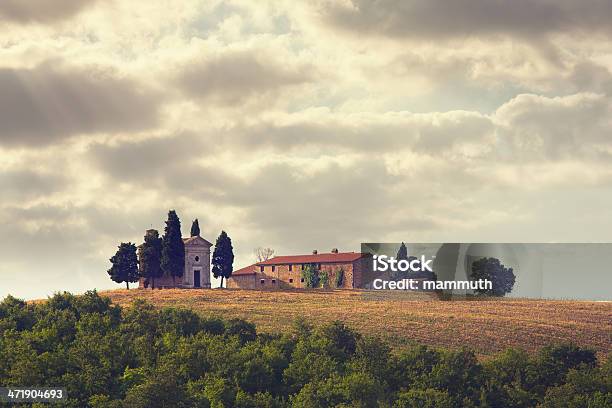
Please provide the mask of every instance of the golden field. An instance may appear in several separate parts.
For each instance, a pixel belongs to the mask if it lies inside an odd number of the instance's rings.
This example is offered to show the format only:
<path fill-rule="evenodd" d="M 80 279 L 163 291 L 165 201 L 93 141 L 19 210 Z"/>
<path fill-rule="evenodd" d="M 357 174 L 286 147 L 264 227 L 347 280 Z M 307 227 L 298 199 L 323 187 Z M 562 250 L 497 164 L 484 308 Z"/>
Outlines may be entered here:
<path fill-rule="evenodd" d="M 453 347 L 467 346 L 483 357 L 509 347 L 522 348 L 532 352 L 551 342 L 570 342 L 595 349 L 600 357 L 608 356 L 612 349 L 612 302 L 512 299 L 439 301 L 427 294 L 419 293 L 362 291 L 357 290 L 309 291 L 258 291 L 231 289 L 190 289 L 142 290 L 141 289 L 104 291 L 101 295 L 110 297 L 114 303 L 125 306 L 137 299 L 144 299 L 159 307 L 169 306 L 190 308 L 202 315 L 229 318 L 241 318 L 256 324 L 259 332 L 281 332 L 291 326 L 296 319 L 301 317 L 314 325 L 339 319 L 362 333 L 380 337 L 397 350 L 415 342 L 436 346 Z"/>

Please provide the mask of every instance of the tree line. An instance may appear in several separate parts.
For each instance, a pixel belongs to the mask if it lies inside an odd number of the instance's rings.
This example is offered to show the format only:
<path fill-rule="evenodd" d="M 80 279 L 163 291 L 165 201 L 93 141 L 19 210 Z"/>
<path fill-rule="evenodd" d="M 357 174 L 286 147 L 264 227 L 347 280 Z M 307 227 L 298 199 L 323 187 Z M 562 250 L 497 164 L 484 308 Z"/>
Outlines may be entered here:
<path fill-rule="evenodd" d="M 174 286 L 176 286 L 176 278 L 180 278 L 184 275 L 185 261 L 185 248 L 181 231 L 181 222 L 175 210 L 170 210 L 165 225 L 164 234 L 161 238 L 158 231 L 153 229 L 147 231 L 141 248 L 139 260 L 137 246 L 130 242 L 120 244 L 116 253 L 110 259 L 112 266 L 107 272 L 113 281 L 119 283 L 125 283 L 128 290 L 130 282 L 137 282 L 142 276 L 155 289 L 155 279 L 163 276 L 172 277 Z M 222 230 L 216 241 L 211 263 L 213 276 L 221 279 L 221 287 L 223 287 L 223 280 L 228 278 L 232 275 L 234 255 L 231 238 Z M 195 219 L 192 224 L 190 233 L 192 238 L 200 235 L 199 219 Z"/>
<path fill-rule="evenodd" d="M 189 310 L 170 308 L 158 309 L 143 301 L 137 301 L 127 308 L 121 308 L 93 291 L 77 297 L 66 293 L 53 295 L 47 302 L 27 303 L 9 296 L 0 303 L 0 383 L 4 386 L 61 386 L 67 388 L 68 400 L 59 405 L 64 407 L 119 408 L 197 407 L 206 408 L 285 408 L 363 407 L 416 408 L 492 407 L 591 408 L 612 406 L 612 357 L 600 362 L 592 350 L 567 344 L 545 346 L 535 356 L 511 348 L 481 362 L 470 349 L 439 349 L 417 344 L 393 353 L 387 344 L 375 338 L 362 335 L 338 321 L 315 327 L 297 320 L 292 329 L 282 334 L 258 333 L 254 325 L 244 321 L 202 317 Z"/>

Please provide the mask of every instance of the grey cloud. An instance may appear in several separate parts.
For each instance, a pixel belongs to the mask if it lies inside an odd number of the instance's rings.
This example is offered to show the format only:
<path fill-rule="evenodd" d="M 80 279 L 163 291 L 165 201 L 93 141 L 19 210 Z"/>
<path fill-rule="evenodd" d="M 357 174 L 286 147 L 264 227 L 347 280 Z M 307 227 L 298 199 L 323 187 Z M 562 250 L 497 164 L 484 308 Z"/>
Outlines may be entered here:
<path fill-rule="evenodd" d="M 358 117 L 353 124 L 350 118 L 339 121 L 302 120 L 292 124 L 280 125 L 266 122 L 247 127 L 240 127 L 230 130 L 226 138 L 247 149 L 258 148 L 265 148 L 301 150 L 306 146 L 318 147 L 329 152 L 329 148 L 336 150 L 386 152 L 400 150 L 411 150 L 416 152 L 444 154 L 467 143 L 485 143 L 494 128 L 489 117 L 477 113 L 459 111 L 437 114 L 406 114 L 401 117 L 389 117 L 382 115 L 361 121 Z"/>
<path fill-rule="evenodd" d="M 0 3 L 0 21 L 5 20 L 21 23 L 38 22 L 42 22 L 46 23 L 58 21 L 73 16 L 99 0 L 2 0 Z"/>
<path fill-rule="evenodd" d="M 67 186 L 68 180 L 64 177 L 60 175 L 40 172 L 26 169 L 20 169 L 20 170 L 0 171 L 0 191 L 4 200 L 21 200 L 40 197 L 52 193 L 61 191 Z"/>
<path fill-rule="evenodd" d="M 608 159 L 612 141 L 609 136 L 612 129 L 612 104 L 609 98 L 603 95 L 585 93 L 564 97 L 550 98 L 534 95 L 520 95 L 500 107 L 495 114 L 495 119 L 498 125 L 498 141 L 499 153 L 513 160 L 547 159 L 551 160 L 564 159 L 591 159 L 603 156 Z"/>
<path fill-rule="evenodd" d="M 177 78 L 178 84 L 185 93 L 193 97 L 204 99 L 211 99 L 224 104 L 232 104 L 245 101 L 253 97 L 274 95 L 282 88 L 307 82 L 311 79 L 311 74 L 312 67 L 290 67 L 263 55 L 259 55 L 254 51 L 243 51 L 225 54 L 191 64 L 185 68 Z"/>
<path fill-rule="evenodd" d="M 80 133 L 127 131 L 139 130 L 156 124 L 159 98 L 135 81 L 113 77 L 110 73 L 94 70 L 56 67 L 48 62 L 33 69 L 16 69 L 0 68 L 0 122 L 2 126 L 0 133 L 0 144 L 9 146 L 22 145 L 36 146 L 50 144 Z"/>
<path fill-rule="evenodd" d="M 378 1 L 362 0 L 352 0 L 352 6 L 341 6 L 335 3 L 323 9 L 324 16 L 335 26 L 357 32 L 401 38 L 451 38 L 500 34 L 505 35 L 528 37 L 538 37 L 557 32 L 578 31 L 592 32 L 597 31 L 609 33 L 611 27 L 609 22 L 612 17 L 612 3 L 606 0 L 587 0 L 583 1 L 567 0 L 523 0 L 501 1 L 477 0 L 382 0 Z"/>

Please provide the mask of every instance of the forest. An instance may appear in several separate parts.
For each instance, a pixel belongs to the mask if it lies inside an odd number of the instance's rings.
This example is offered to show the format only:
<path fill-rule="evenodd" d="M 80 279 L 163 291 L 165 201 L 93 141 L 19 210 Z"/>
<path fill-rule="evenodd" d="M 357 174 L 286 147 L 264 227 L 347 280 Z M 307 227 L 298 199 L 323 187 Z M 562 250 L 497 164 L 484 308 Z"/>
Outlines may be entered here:
<path fill-rule="evenodd" d="M 51 386 L 67 388 L 68 399 L 57 406 L 104 408 L 209 407 L 257 408 L 262 407 L 511 407 L 612 407 L 612 357 L 599 362 L 593 350 L 570 344 L 551 344 L 531 354 L 519 349 L 509 349 L 481 360 L 470 349 L 443 349 L 417 344 L 396 353 L 382 340 L 359 333 L 338 321 L 314 327 L 298 319 L 290 330 L 276 334 L 258 333 L 254 324 L 241 320 L 203 316 L 184 308 L 157 308 L 144 301 L 137 301 L 127 308 L 116 305 L 92 290 L 78 297 L 67 293 L 57 294 L 42 302 L 26 302 L 9 296 L 0 303 L 0 386 Z"/>

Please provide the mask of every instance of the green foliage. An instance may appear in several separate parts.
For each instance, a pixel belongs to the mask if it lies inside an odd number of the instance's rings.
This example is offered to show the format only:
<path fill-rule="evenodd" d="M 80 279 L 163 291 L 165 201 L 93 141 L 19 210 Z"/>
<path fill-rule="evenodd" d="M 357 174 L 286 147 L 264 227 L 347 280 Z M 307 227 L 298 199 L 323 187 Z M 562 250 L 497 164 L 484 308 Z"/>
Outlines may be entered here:
<path fill-rule="evenodd" d="M 163 273 L 167 276 L 172 276 L 173 280 L 177 277 L 183 276 L 185 264 L 185 252 L 184 243 L 182 239 L 181 226 L 179 218 L 174 210 L 169 210 L 168 217 L 162 240 L 162 251 L 161 266 Z"/>
<path fill-rule="evenodd" d="M 499 259 L 493 258 L 480 258 L 472 264 L 472 272 L 471 277 L 474 281 L 480 279 L 492 281 L 492 289 L 476 289 L 477 293 L 492 296 L 503 296 L 512 291 L 515 281 L 515 276 L 512 268 L 507 268 L 500 263 Z"/>
<path fill-rule="evenodd" d="M 187 309 L 157 309 L 143 301 L 136 301 L 130 308 L 122 309 L 93 291 L 77 297 L 66 293 L 56 294 L 45 303 L 29 304 L 9 296 L 0 303 L 0 385 L 61 385 L 67 388 L 69 399 L 63 406 L 104 408 L 185 407 L 211 408 L 230 407 L 244 408 L 325 407 L 506 407 L 510 408 L 539 407 L 608 407 L 612 401 L 612 359 L 599 365 L 592 351 L 571 345 L 549 345 L 533 356 L 519 350 L 507 350 L 481 363 L 470 350 L 441 350 L 415 345 L 398 354 L 392 353 L 386 344 L 374 338 L 363 336 L 340 322 L 314 326 L 298 321 L 293 332 L 282 335 L 258 334 L 254 325 L 244 321 L 204 318 Z"/>
<path fill-rule="evenodd" d="M 315 264 L 308 264 L 303 268 L 301 276 L 304 280 L 305 287 L 310 288 L 315 288 L 319 286 L 320 281 L 319 272 Z"/>
<path fill-rule="evenodd" d="M 192 222 L 192 224 L 190 234 L 191 237 L 200 236 L 200 231 L 199 222 L 197 218 Z"/>
<path fill-rule="evenodd" d="M 161 277 L 163 273 L 161 268 L 162 248 L 162 241 L 157 230 L 149 230 L 145 236 L 141 254 L 142 259 L 140 261 L 140 276 L 144 277 L 151 286 L 155 289 L 155 278 Z"/>
<path fill-rule="evenodd" d="M 340 267 L 335 270 L 335 286 L 336 288 L 340 288 L 343 286 L 344 282 L 344 268 L 342 267 Z"/>
<path fill-rule="evenodd" d="M 217 278 L 221 277 L 221 287 L 223 287 L 223 279 L 230 277 L 233 271 L 233 263 L 234 259 L 233 248 L 231 238 L 227 235 L 225 231 L 222 231 L 216 241 L 212 259 L 212 272 L 214 277 Z"/>
<path fill-rule="evenodd" d="M 329 279 L 330 281 L 329 275 L 327 271 L 323 271 L 319 274 L 320 280 L 320 286 L 323 288 L 329 288 Z"/>
<path fill-rule="evenodd" d="M 136 246 L 132 243 L 121 243 L 115 255 L 109 259 L 112 265 L 108 272 L 109 276 L 114 282 L 121 283 L 125 282 L 128 289 L 129 289 L 129 283 L 138 281 L 138 261 L 136 251 Z"/>

